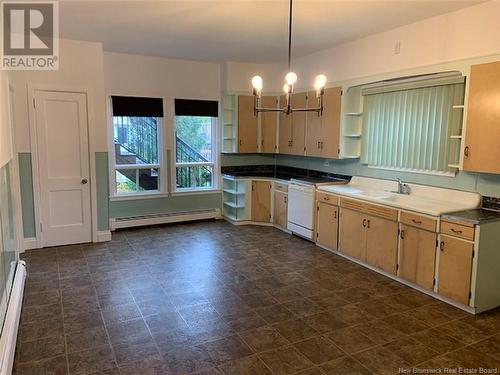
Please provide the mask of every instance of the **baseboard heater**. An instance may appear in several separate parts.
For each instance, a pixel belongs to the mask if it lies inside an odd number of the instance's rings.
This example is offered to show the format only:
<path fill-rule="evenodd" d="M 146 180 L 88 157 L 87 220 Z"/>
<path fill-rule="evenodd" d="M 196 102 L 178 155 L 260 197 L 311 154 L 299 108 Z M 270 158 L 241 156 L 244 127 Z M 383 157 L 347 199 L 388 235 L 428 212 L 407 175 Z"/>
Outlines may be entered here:
<path fill-rule="evenodd" d="M 208 219 L 217 219 L 221 217 L 221 213 L 220 209 L 208 209 L 206 210 L 201 210 L 158 214 L 123 217 L 114 218 L 110 220 L 110 226 L 111 230 L 122 228 L 169 223 Z"/>
<path fill-rule="evenodd" d="M 24 261 L 19 261 L 17 264 L 12 288 L 8 304 L 4 323 L 0 339 L 0 375 L 11 375 L 13 367 L 16 345 L 18 329 L 20 319 L 26 275 L 26 266 Z"/>

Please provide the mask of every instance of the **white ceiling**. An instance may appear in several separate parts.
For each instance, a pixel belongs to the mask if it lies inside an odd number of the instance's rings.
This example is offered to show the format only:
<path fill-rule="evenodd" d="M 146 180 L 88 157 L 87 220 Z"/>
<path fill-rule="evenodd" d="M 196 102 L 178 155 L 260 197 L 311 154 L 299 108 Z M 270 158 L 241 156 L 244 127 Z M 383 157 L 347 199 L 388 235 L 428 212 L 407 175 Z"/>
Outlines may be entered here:
<path fill-rule="evenodd" d="M 104 42 L 104 50 L 139 54 L 209 61 L 276 62 L 287 60 L 287 44 L 288 0 L 249 1 L 245 0 L 217 1 L 213 0 L 197 1 L 147 1 L 143 0 L 127 1 L 85 1 L 61 0 L 60 5 L 60 31 L 63 38 Z M 395 0 L 389 1 L 367 0 L 336 1 L 294 0 L 293 56 L 300 56 L 376 33 L 476 4 L 482 1 L 456 0 Z"/>

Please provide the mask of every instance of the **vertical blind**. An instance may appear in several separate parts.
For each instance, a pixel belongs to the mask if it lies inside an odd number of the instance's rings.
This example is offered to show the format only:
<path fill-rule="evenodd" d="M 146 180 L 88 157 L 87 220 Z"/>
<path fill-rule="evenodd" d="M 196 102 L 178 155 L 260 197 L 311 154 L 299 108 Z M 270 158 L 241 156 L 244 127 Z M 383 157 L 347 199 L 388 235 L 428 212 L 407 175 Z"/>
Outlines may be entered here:
<path fill-rule="evenodd" d="M 435 80 L 411 85 L 392 85 L 378 89 L 371 88 L 363 91 L 364 100 L 363 105 L 363 120 L 362 163 L 377 167 L 428 172 L 448 172 L 452 169 L 447 165 L 458 157 L 460 142 L 449 137 L 461 134 L 463 110 L 459 109 L 454 109 L 453 106 L 462 105 L 464 98 L 464 79 L 460 76 L 459 78 Z"/>

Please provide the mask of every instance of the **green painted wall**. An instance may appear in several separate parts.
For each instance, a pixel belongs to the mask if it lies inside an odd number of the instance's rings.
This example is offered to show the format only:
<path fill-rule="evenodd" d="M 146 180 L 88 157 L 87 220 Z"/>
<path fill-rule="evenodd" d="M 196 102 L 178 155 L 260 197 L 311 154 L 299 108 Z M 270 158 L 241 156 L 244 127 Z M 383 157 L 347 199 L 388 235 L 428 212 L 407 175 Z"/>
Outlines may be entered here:
<path fill-rule="evenodd" d="M 212 209 L 221 207 L 221 193 L 210 193 L 212 194 L 181 195 L 168 197 L 121 201 L 110 202 L 110 217 L 114 218 L 141 215 L 191 211 L 202 209 Z"/>
<path fill-rule="evenodd" d="M 32 238 L 36 236 L 35 225 L 34 203 L 33 190 L 32 167 L 31 152 L 24 152 L 18 154 L 19 165 L 20 183 L 21 202 L 22 210 L 23 228 L 24 238 Z"/>
<path fill-rule="evenodd" d="M 356 160 L 349 159 L 337 160 L 299 156 L 263 154 L 226 154 L 222 156 L 222 166 L 247 165 L 272 164 L 301 168 L 311 169 L 334 173 L 386 179 L 391 179 L 400 178 L 407 182 L 468 191 L 478 192 L 483 195 L 500 197 L 500 175 L 460 172 L 454 177 L 447 177 L 406 172 L 402 172 L 370 168 Z"/>
<path fill-rule="evenodd" d="M 97 210 L 97 227 L 99 231 L 105 231 L 109 229 L 109 186 L 108 163 L 108 152 L 95 152 L 96 176 L 96 188 Z"/>

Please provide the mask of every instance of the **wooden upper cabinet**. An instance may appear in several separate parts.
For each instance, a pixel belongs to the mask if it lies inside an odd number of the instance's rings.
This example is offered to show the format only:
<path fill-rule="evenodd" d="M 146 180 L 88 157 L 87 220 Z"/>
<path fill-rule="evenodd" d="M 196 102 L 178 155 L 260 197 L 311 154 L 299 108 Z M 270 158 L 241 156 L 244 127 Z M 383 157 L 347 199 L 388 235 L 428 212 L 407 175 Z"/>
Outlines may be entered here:
<path fill-rule="evenodd" d="M 311 156 L 320 157 L 322 153 L 321 151 L 322 131 L 322 119 L 318 113 L 314 112 L 307 112 L 306 119 L 307 126 L 306 133 L 306 155 Z M 310 108 L 317 107 L 318 103 L 316 97 L 316 91 L 311 91 L 307 93 L 308 97 L 307 107 Z"/>
<path fill-rule="evenodd" d="M 473 244 L 462 240 L 444 236 L 441 239 L 439 255 L 439 263 L 437 279 L 437 289 L 438 293 L 455 301 L 468 305 L 469 303 L 469 296 L 471 284 L 472 266 Z"/>
<path fill-rule="evenodd" d="M 251 215 L 252 221 L 259 222 L 270 222 L 271 214 L 271 183 L 268 181 L 252 181 L 252 196 Z"/>
<path fill-rule="evenodd" d="M 292 130 L 292 141 L 290 151 L 291 154 L 298 155 L 304 155 L 305 142 L 306 112 L 295 112 L 291 114 Z M 307 105 L 307 93 L 296 93 L 292 94 L 292 106 L 296 108 L 305 108 Z"/>
<path fill-rule="evenodd" d="M 500 66 L 500 62 L 489 63 L 472 66 L 470 78 L 467 115 L 467 122 L 465 140 L 464 161 L 463 166 L 464 170 L 488 173 L 500 173 Z"/>
<path fill-rule="evenodd" d="M 432 232 L 404 224 L 401 226 L 399 262 L 399 276 L 407 280 L 417 284 L 427 289 L 432 289 L 434 284 L 435 261 L 437 234 Z"/>
<path fill-rule="evenodd" d="M 366 241 L 366 262 L 389 273 L 396 274 L 398 245 L 398 223 L 393 221 L 368 215 L 367 214 L 366 219 L 367 238 Z"/>
<path fill-rule="evenodd" d="M 256 153 L 258 150 L 258 120 L 254 113 L 254 100 L 253 96 L 248 96 L 240 95 L 238 98 L 238 153 Z"/>
<path fill-rule="evenodd" d="M 342 91 L 342 87 L 334 87 L 325 89 L 323 108 L 323 114 L 321 120 L 321 141 L 323 142 L 321 145 L 321 156 L 327 158 L 339 158 L 340 129 L 341 109 Z"/>
<path fill-rule="evenodd" d="M 279 140 L 278 145 L 280 154 L 291 154 L 292 130 L 292 124 L 291 120 L 292 116 L 284 113 L 280 112 L 279 117 Z M 285 96 L 281 96 L 279 99 L 280 108 L 282 108 L 286 105 L 286 100 Z"/>
<path fill-rule="evenodd" d="M 326 246 L 328 249 L 337 250 L 338 232 L 338 214 L 339 208 L 336 206 L 321 202 L 318 202 L 317 232 L 316 230 L 317 243 Z"/>
<path fill-rule="evenodd" d="M 278 225 L 284 228 L 288 227 L 287 226 L 287 222 L 288 200 L 288 194 L 284 192 L 275 190 L 274 193 L 274 214 L 273 216 L 274 220 L 274 224 Z"/>
<path fill-rule="evenodd" d="M 261 140 L 261 146 L 260 151 L 264 153 L 275 153 L 277 150 L 277 141 L 276 137 L 277 129 L 277 118 L 278 114 L 275 112 L 262 112 L 258 115 L 260 116 Z M 271 96 L 263 96 L 261 102 L 261 106 L 268 108 L 277 108 L 277 97 Z"/>

